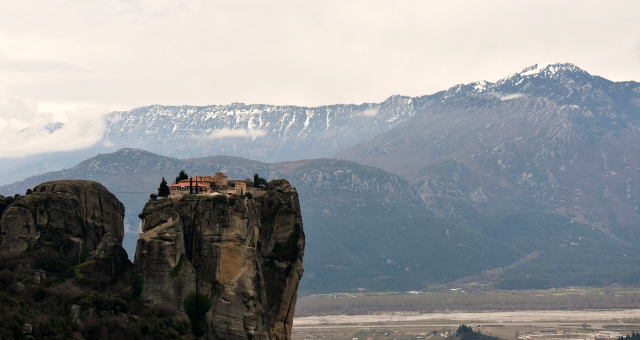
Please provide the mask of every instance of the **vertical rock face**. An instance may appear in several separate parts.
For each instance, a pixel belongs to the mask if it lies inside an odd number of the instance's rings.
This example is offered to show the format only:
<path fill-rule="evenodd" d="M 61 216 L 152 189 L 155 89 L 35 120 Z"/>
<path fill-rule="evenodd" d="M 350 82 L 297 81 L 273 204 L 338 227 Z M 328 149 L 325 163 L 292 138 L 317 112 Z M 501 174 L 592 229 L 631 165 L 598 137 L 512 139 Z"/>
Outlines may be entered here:
<path fill-rule="evenodd" d="M 148 202 L 141 214 L 143 233 L 139 237 L 135 259 L 137 288 L 145 305 L 169 312 L 174 318 L 190 320 L 193 328 L 214 339 L 290 339 L 298 286 L 303 271 L 302 260 L 305 242 L 297 191 L 285 180 L 273 180 L 264 190 L 254 189 L 253 200 L 239 195 L 227 196 L 187 196 L 177 199 L 166 199 Z M 194 307 L 193 296 L 199 296 Z"/>
<path fill-rule="evenodd" d="M 9 204 L 9 200 L 5 197 L 1 195 L 0 196 L 0 215 L 1 217 L 4 211 L 7 207 Z"/>
<path fill-rule="evenodd" d="M 0 254 L 7 254 L 18 253 L 31 248 L 45 246 L 53 248 L 69 256 L 92 252 L 97 249 L 103 237 L 109 232 L 119 246 L 122 242 L 124 230 L 123 224 L 124 208 L 122 203 L 101 184 L 93 181 L 69 180 L 42 183 L 34 188 L 32 194 L 18 197 L 13 203 L 7 206 L 1 216 L 0 223 Z"/>

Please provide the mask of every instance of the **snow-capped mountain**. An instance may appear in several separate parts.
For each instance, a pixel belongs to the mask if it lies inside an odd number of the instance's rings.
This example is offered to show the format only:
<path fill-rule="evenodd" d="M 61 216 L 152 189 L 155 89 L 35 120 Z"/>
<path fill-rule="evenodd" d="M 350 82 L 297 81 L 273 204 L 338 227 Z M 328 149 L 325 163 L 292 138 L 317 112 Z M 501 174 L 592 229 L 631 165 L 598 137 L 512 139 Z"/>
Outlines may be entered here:
<path fill-rule="evenodd" d="M 628 120 L 635 121 L 640 118 L 637 109 L 639 103 L 637 82 L 612 82 L 600 77 L 593 76 L 571 64 L 549 63 L 532 66 L 494 83 L 482 81 L 456 86 L 444 91 L 420 97 L 393 96 L 381 103 L 334 105 L 315 107 L 281 106 L 250 104 L 240 104 L 201 106 L 150 106 L 108 114 L 106 118 L 106 131 L 101 142 L 89 149 L 51 154 L 38 155 L 20 159 L 3 159 L 0 169 L 4 174 L 0 184 L 4 184 L 43 172 L 62 169 L 98 153 L 111 152 L 124 147 L 134 147 L 180 158 L 220 155 L 239 156 L 267 162 L 329 157 L 351 146 L 363 143 L 407 120 L 439 107 L 472 97 L 490 97 L 505 101 L 522 97 L 543 97 L 573 112 L 576 119 L 606 126 L 619 126 Z"/>
<path fill-rule="evenodd" d="M 345 147 L 367 140 L 416 114 L 413 99 L 406 97 L 394 96 L 379 104 L 337 105 L 314 107 L 280 106 L 235 103 L 230 105 L 192 106 L 150 106 L 122 112 L 113 112 L 107 116 L 108 127 L 102 143 L 118 147 L 131 146 L 182 158 L 221 154 L 239 156 L 264 161 L 278 161 L 331 156 Z"/>
<path fill-rule="evenodd" d="M 638 223 L 640 203 L 640 82 L 614 82 L 588 73 L 572 64 L 549 63 L 532 66 L 494 83 L 480 82 L 457 86 L 434 95 L 417 98 L 419 114 L 367 142 L 339 153 L 340 158 L 375 166 L 403 176 L 414 184 L 430 209 L 442 215 L 471 220 L 477 209 L 495 211 L 506 209 L 539 209 L 555 211 L 603 229 L 623 239 L 633 238 L 640 243 Z"/>
<path fill-rule="evenodd" d="M 354 105 L 335 105 L 315 107 L 281 106 L 236 103 L 229 105 L 191 106 L 146 106 L 129 111 L 113 112 L 107 116 L 107 129 L 102 144 L 117 147 L 135 147 L 178 157 L 197 157 L 215 154 L 235 155 L 268 162 L 325 157 L 331 156 L 349 146 L 364 142 L 404 121 L 429 109 L 451 103 L 472 94 L 493 96 L 503 101 L 524 96 L 544 97 L 561 105 L 578 105 L 574 109 L 588 107 L 585 118 L 604 117 L 608 120 L 637 106 L 637 91 L 632 82 L 614 83 L 600 77 L 594 77 L 572 64 L 549 63 L 535 65 L 494 83 L 483 81 L 462 85 L 431 95 L 414 98 L 393 96 L 381 103 Z"/>
<path fill-rule="evenodd" d="M 502 100 L 508 100 L 523 96 L 545 97 L 562 105 L 573 105 L 596 106 L 597 112 L 604 112 L 616 110 L 631 110 L 638 107 L 639 101 L 638 83 L 634 81 L 614 82 L 601 77 L 592 75 L 576 66 L 570 63 L 553 63 L 549 62 L 528 67 L 520 72 L 501 79 L 494 83 L 483 81 L 466 84 L 457 85 L 445 91 L 440 92 L 433 95 L 420 97 L 423 101 L 435 100 L 442 104 L 453 101 L 471 94 L 490 94 Z"/>

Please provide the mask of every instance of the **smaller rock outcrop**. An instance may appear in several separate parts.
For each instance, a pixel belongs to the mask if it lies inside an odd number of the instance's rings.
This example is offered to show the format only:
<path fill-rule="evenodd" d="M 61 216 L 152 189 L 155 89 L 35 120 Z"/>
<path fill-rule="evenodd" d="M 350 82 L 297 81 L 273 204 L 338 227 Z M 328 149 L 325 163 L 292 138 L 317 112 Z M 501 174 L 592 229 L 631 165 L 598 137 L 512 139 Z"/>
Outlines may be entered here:
<path fill-rule="evenodd" d="M 84 262 L 75 267 L 76 278 L 83 283 L 98 289 L 121 279 L 127 270 L 131 269 L 132 265 L 125 250 L 122 246 L 122 242 L 118 241 L 111 233 L 107 233 L 103 237 L 97 249 L 90 253 Z"/>
<path fill-rule="evenodd" d="M 79 263 L 82 256 L 96 250 L 104 235 L 108 233 L 121 245 L 124 233 L 123 221 L 124 215 L 124 205 L 100 183 L 91 181 L 73 180 L 63 180 L 42 183 L 34 188 L 31 194 L 17 197 L 11 204 L 7 206 L 0 219 L 0 254 L 16 254 L 31 248 L 45 247 L 52 248 L 68 256 L 78 256 Z"/>

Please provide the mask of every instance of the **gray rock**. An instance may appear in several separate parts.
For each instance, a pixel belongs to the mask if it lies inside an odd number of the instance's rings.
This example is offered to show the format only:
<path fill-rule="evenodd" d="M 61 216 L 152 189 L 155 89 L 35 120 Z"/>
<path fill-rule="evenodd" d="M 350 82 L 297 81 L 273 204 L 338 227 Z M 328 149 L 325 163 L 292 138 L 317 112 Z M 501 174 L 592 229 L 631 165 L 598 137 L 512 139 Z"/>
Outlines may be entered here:
<path fill-rule="evenodd" d="M 44 246 L 51 247 L 68 255 L 79 255 L 83 252 L 90 252 L 96 249 L 102 238 L 106 233 L 110 233 L 118 242 L 122 242 L 124 231 L 123 223 L 124 207 L 122 203 L 101 184 L 93 181 L 66 180 L 43 183 L 35 187 L 32 194 L 18 197 L 13 203 L 6 208 L 0 219 L 0 232 L 2 236 L 0 246 L 0 254 L 13 254 L 21 252 L 29 248 Z"/>
<path fill-rule="evenodd" d="M 27 323 L 24 323 L 23 326 L 23 334 L 28 335 L 30 335 L 32 333 L 33 329 L 32 325 Z"/>

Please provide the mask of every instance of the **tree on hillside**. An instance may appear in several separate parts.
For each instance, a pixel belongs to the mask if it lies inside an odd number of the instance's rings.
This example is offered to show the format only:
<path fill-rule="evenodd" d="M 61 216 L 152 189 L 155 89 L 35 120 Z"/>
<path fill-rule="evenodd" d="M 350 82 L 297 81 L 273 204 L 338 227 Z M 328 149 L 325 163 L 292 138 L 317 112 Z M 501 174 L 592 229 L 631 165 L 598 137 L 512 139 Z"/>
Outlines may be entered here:
<path fill-rule="evenodd" d="M 158 190 L 158 196 L 161 197 L 167 197 L 170 193 L 170 191 L 166 181 L 164 177 L 163 177 L 159 187 Z"/>
<path fill-rule="evenodd" d="M 472 327 L 461 324 L 456 332 L 456 335 L 462 335 L 464 334 L 473 332 L 473 331 Z"/>
<path fill-rule="evenodd" d="M 636 333 L 635 331 L 632 331 L 632 333 L 625 336 L 621 336 L 617 339 L 622 340 L 639 340 L 640 338 L 640 332 Z"/>
<path fill-rule="evenodd" d="M 187 173 L 183 170 L 181 170 L 179 174 L 176 178 L 175 180 L 175 184 L 177 184 L 182 180 L 188 179 L 189 177 Z"/>
<path fill-rule="evenodd" d="M 256 173 L 254 175 L 254 187 L 258 187 L 261 188 L 268 184 L 267 183 L 266 179 L 259 177 L 259 175 L 260 174 Z"/>

